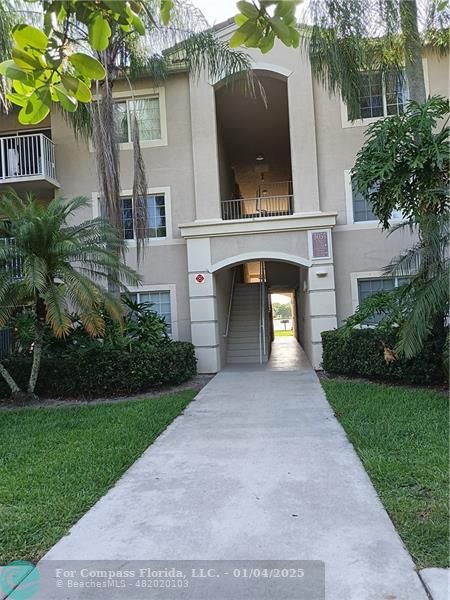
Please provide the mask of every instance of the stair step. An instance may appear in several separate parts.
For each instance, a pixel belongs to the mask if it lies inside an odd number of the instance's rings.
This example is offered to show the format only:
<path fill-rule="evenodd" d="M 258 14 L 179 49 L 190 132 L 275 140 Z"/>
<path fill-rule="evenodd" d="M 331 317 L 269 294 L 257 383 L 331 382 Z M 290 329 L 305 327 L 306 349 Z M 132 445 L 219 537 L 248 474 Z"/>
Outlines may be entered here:
<path fill-rule="evenodd" d="M 257 358 L 253 357 L 229 357 L 227 361 L 228 364 L 239 364 L 243 363 L 248 364 L 259 364 L 260 360 L 259 355 Z M 263 363 L 267 362 L 267 358 L 263 357 Z"/>
<path fill-rule="evenodd" d="M 228 350 L 237 350 L 242 349 L 255 350 L 259 350 L 259 340 L 250 340 L 244 339 L 241 341 L 235 340 L 228 342 Z"/>

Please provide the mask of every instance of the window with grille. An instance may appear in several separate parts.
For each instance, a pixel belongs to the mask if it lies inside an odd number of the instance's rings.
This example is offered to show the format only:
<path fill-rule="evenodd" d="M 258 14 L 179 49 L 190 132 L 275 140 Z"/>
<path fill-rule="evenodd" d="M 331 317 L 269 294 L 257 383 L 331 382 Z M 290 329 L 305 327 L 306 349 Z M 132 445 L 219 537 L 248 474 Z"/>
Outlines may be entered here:
<path fill-rule="evenodd" d="M 382 73 L 378 71 L 362 72 L 360 78 L 360 92 L 359 105 L 353 114 L 349 107 L 348 114 L 348 120 L 363 119 L 369 119 L 402 114 L 406 103 L 408 99 L 408 90 L 406 78 L 404 71 L 396 73 Z"/>
<path fill-rule="evenodd" d="M 172 323 L 171 306 L 170 291 L 166 290 L 162 290 L 160 291 L 147 291 L 149 292 L 142 291 L 130 294 L 129 295 L 133 301 L 139 304 L 147 303 L 151 305 L 150 309 L 157 313 L 159 316 L 164 318 L 167 328 L 168 333 L 172 333 Z"/>
<path fill-rule="evenodd" d="M 165 194 L 152 194 L 147 197 L 147 215 L 146 238 L 153 239 L 163 238 L 167 237 L 166 216 Z M 125 196 L 122 200 L 122 218 L 123 236 L 125 240 L 131 240 L 135 239 L 135 235 L 133 215 L 134 208 L 132 198 Z"/>
<path fill-rule="evenodd" d="M 141 98 L 119 101 L 114 102 L 114 121 L 117 138 L 119 143 L 131 143 L 133 140 L 133 133 L 134 117 L 136 117 L 139 129 L 140 141 L 161 140 L 161 124 L 160 105 L 159 96 L 154 97 Z"/>

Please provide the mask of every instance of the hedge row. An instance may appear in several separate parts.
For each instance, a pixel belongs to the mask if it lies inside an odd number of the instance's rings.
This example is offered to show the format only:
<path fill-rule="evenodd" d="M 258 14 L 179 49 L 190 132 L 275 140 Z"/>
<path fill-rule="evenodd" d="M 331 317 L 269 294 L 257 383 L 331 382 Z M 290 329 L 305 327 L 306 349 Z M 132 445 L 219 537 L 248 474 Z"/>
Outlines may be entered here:
<path fill-rule="evenodd" d="M 62 354 L 58 356 L 43 356 L 36 392 L 40 396 L 55 398 L 63 397 L 72 398 L 80 397 L 91 398 L 112 395 L 126 395 L 147 391 L 152 387 L 167 384 L 179 384 L 191 378 L 196 372 L 196 362 L 193 345 L 186 342 L 172 342 L 157 347 L 134 348 L 131 352 L 112 348 L 96 347 Z M 22 389 L 26 389 L 26 382 L 30 372 L 31 362 L 30 357 L 13 356 L 3 362 Z M 9 397 L 9 389 L 1 377 L 0 386 L 0 398 Z"/>
<path fill-rule="evenodd" d="M 383 342 L 390 347 L 394 347 L 396 342 L 396 331 L 391 332 L 387 335 L 374 329 L 366 329 L 355 329 L 346 332 L 342 329 L 322 332 L 323 353 L 322 366 L 324 370 L 330 373 L 345 375 L 356 375 L 375 379 L 416 384 L 436 384 L 444 382 L 446 378 L 443 363 L 443 353 L 445 345 L 445 337 L 429 339 L 422 352 L 418 356 L 408 360 L 401 358 L 391 363 L 385 363 Z"/>

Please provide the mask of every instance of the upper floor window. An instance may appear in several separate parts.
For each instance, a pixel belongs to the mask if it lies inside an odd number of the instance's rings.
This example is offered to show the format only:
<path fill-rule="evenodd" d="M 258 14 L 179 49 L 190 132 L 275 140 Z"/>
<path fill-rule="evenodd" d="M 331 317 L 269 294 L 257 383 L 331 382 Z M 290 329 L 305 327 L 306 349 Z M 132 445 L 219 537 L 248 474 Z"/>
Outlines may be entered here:
<path fill-rule="evenodd" d="M 360 94 L 359 105 L 354 113 L 348 108 L 347 113 L 349 121 L 359 119 L 372 119 L 376 118 L 402 114 L 406 103 L 408 99 L 408 91 L 406 77 L 404 71 L 396 73 L 382 73 L 378 71 L 370 71 L 361 73 L 360 78 Z"/>
<path fill-rule="evenodd" d="M 374 213 L 369 201 L 360 193 L 353 178 L 351 178 L 351 200 L 353 219 L 352 218 L 353 223 L 373 221 L 379 221 L 378 217 Z M 391 219 L 401 219 L 403 216 L 401 211 L 394 211 L 391 216 Z M 371 191 L 375 191 L 376 187 L 372 186 Z"/>
<path fill-rule="evenodd" d="M 378 220 L 377 216 L 373 212 L 370 205 L 369 201 L 358 191 L 356 184 L 352 177 L 352 193 L 353 215 L 353 221 L 356 222 Z"/>
<path fill-rule="evenodd" d="M 136 116 L 141 141 L 161 140 L 161 121 L 160 100 L 159 96 L 148 97 L 132 99 L 118 100 L 114 102 L 114 118 L 116 131 L 119 143 L 132 143 L 133 139 L 133 130 L 134 116 Z"/>
<path fill-rule="evenodd" d="M 167 237 L 166 209 L 165 194 L 152 194 L 147 196 L 147 224 L 145 237 L 155 239 Z M 124 197 L 122 200 L 122 218 L 123 236 L 125 240 L 131 240 L 135 239 L 133 212 L 134 210 L 132 197 Z"/>

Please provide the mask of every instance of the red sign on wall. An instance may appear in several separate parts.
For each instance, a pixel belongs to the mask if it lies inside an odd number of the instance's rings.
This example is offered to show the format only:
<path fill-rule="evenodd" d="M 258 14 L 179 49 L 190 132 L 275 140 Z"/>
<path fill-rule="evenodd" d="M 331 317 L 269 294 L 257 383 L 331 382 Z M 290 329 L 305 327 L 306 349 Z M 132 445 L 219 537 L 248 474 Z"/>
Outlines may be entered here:
<path fill-rule="evenodd" d="M 195 278 L 196 282 L 200 284 L 204 282 L 205 280 L 205 278 L 203 274 L 199 273 L 200 274 L 197 274 Z"/>

